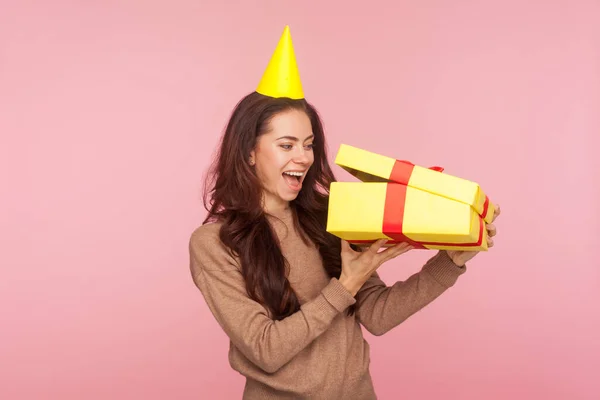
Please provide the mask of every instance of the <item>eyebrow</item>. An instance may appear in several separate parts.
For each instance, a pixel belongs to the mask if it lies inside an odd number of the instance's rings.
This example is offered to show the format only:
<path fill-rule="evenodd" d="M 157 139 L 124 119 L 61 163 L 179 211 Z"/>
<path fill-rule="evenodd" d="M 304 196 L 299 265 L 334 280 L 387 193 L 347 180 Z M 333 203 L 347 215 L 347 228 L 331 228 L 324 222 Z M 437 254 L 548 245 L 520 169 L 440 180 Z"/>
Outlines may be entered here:
<path fill-rule="evenodd" d="M 286 139 L 294 141 L 298 141 L 300 140 L 296 137 L 292 136 L 283 136 L 276 139 L 277 140 Z M 314 135 L 309 135 L 305 140 L 313 139 L 314 137 Z"/>

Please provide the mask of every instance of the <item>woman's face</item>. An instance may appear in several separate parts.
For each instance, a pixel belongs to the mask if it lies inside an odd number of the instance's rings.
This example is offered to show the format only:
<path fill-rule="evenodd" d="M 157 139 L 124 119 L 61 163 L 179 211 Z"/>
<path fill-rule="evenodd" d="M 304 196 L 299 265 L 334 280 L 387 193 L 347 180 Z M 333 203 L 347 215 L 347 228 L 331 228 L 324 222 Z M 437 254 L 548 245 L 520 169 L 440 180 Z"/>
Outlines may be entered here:
<path fill-rule="evenodd" d="M 288 110 L 274 116 L 271 120 L 268 131 L 260 136 L 255 149 L 251 153 L 250 163 L 255 165 L 257 175 L 263 184 L 264 204 L 265 209 L 273 211 L 287 207 L 288 203 L 296 198 L 301 189 L 305 177 L 308 170 L 314 162 L 313 145 L 313 134 L 310 119 L 304 112 L 297 110 Z"/>

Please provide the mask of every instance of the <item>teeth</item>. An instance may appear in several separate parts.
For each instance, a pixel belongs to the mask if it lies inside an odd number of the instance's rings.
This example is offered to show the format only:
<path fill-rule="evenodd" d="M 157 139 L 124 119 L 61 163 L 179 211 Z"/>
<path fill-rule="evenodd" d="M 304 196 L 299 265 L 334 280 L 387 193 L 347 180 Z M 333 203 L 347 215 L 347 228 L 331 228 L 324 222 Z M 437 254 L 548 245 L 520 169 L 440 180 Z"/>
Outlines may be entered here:
<path fill-rule="evenodd" d="M 296 172 L 288 171 L 290 172 L 285 172 L 283 173 L 289 175 L 293 176 L 297 176 L 299 177 L 303 176 L 303 173 L 301 172 Z"/>

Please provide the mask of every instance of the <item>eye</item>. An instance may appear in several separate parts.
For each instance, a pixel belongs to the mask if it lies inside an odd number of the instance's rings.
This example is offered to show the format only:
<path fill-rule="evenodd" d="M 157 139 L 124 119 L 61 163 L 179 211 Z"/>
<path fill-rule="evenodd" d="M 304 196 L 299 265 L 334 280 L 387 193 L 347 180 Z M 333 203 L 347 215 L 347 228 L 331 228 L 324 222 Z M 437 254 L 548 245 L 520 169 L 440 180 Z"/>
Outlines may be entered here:
<path fill-rule="evenodd" d="M 289 144 L 283 144 L 279 146 L 286 150 L 291 150 L 293 146 Z"/>

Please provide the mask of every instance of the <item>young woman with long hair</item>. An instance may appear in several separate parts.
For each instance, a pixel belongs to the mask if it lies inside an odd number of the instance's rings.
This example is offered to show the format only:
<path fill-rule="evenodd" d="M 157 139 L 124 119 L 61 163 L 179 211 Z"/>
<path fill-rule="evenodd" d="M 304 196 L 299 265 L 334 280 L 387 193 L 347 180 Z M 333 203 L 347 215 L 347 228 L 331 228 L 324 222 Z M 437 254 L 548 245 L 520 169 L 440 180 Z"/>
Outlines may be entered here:
<path fill-rule="evenodd" d="M 361 325 L 374 335 L 382 335 L 428 304 L 453 285 L 466 270 L 465 263 L 477 253 L 440 251 L 427 261 L 421 271 L 388 287 L 375 272 L 380 265 L 412 249 L 408 244 L 402 243 L 380 250 L 386 240 L 380 240 L 365 248 L 360 249 L 326 232 L 328 189 L 335 178 L 328 161 L 323 125 L 315 108 L 304 99 L 299 82 L 293 87 L 294 70 L 277 70 L 276 66 L 295 64 L 287 27 L 261 84 L 237 104 L 226 127 L 217 156 L 209 172 L 204 200 L 208 213 L 201 226 L 192 233 L 190 241 L 190 268 L 194 280 L 216 320 L 230 339 L 229 360 L 232 368 L 246 377 L 244 399 L 323 398 L 375 399 L 376 395 L 369 371 L 369 345 L 363 337 Z M 495 229 L 491 223 L 488 227 L 488 242 L 491 246 Z M 288 57 L 288 62 L 281 64 L 280 57 Z"/>

